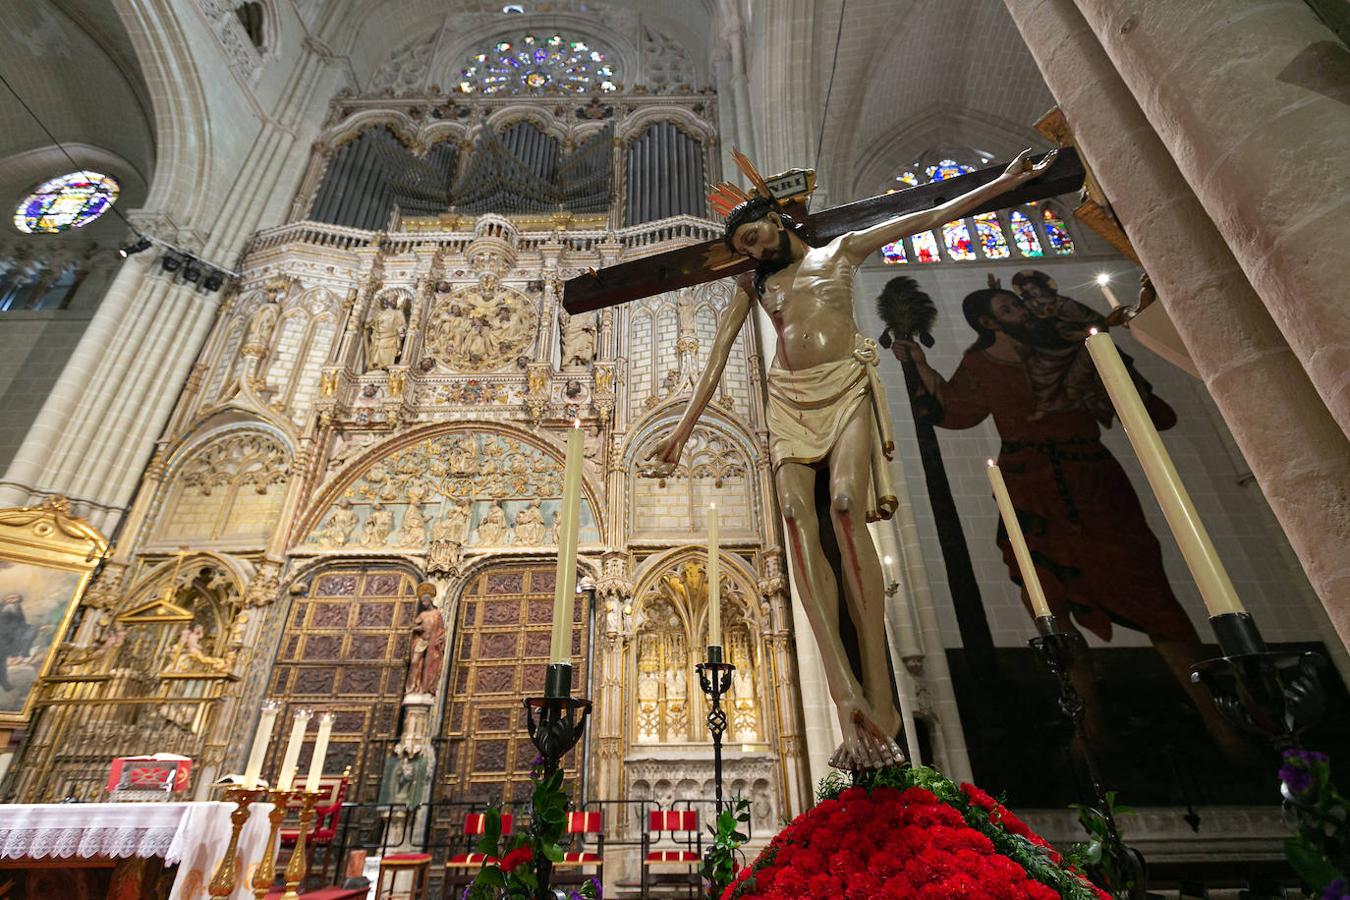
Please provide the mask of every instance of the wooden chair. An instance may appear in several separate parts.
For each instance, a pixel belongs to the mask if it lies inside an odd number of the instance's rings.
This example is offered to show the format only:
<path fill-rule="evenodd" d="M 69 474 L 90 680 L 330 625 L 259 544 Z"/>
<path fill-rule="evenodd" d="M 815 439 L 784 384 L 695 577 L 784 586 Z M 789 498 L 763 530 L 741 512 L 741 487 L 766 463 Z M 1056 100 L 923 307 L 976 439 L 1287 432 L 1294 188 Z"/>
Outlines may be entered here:
<path fill-rule="evenodd" d="M 326 884 L 333 846 L 349 781 L 350 771 L 349 767 L 340 775 L 324 775 L 319 780 L 319 797 L 314 810 L 315 815 L 307 840 L 307 852 L 311 866 L 316 852 L 319 848 L 323 849 L 322 866 L 318 873 L 311 872 L 309 877 L 320 876 Z M 298 838 L 298 815 L 301 805 L 299 799 L 293 797 L 288 803 L 287 819 L 280 832 L 280 843 L 283 848 L 294 848 Z"/>
<path fill-rule="evenodd" d="M 698 810 L 658 810 L 649 811 L 647 827 L 642 836 L 642 893 L 645 898 L 654 884 L 675 884 L 696 886 L 700 884 L 698 870 L 702 855 Z M 671 840 L 684 845 L 675 849 L 654 849 L 664 834 L 669 834 Z M 652 866 L 676 866 L 688 872 L 652 872 Z"/>
<path fill-rule="evenodd" d="M 469 813 L 464 817 L 463 836 L 465 843 L 465 852 L 448 855 L 445 865 L 446 872 L 444 886 L 445 891 L 471 883 L 484 863 L 491 858 L 487 855 L 476 851 L 477 842 L 486 831 L 487 814 L 482 813 Z M 513 833 L 514 816 L 504 812 L 501 816 L 501 836 L 506 837 Z"/>
<path fill-rule="evenodd" d="M 429 869 L 432 858 L 431 854 L 412 852 L 386 855 L 380 859 L 376 889 L 375 900 L 426 900 L 429 880 Z M 398 888 L 398 879 L 402 873 L 410 873 L 412 883 L 404 890 Z"/>
<path fill-rule="evenodd" d="M 566 814 L 566 838 L 580 849 L 564 850 L 564 860 L 554 864 L 554 870 L 559 872 L 559 882 L 579 882 L 585 879 L 585 867 L 594 867 L 594 876 L 603 881 L 604 849 L 603 818 L 601 811 L 573 811 Z M 594 850 L 585 849 L 586 841 L 593 835 Z"/>

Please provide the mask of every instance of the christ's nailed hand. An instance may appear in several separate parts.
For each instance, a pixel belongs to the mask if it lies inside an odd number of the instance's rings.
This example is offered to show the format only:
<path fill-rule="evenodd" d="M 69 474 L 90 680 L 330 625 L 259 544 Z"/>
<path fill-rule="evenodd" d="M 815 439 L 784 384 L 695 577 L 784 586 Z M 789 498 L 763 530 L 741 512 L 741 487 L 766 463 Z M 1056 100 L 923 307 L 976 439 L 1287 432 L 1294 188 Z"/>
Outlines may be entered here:
<path fill-rule="evenodd" d="M 647 455 L 639 465 L 639 474 L 645 477 L 656 478 L 666 478 L 674 473 L 682 447 L 676 440 L 675 436 L 671 435 L 656 445 Z"/>

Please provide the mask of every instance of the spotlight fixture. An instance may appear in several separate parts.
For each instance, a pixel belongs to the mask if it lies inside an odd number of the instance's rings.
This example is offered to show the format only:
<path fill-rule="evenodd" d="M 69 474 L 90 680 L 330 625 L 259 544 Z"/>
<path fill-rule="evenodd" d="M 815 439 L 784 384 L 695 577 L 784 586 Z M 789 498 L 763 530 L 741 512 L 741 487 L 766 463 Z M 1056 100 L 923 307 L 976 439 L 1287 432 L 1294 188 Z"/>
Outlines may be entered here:
<path fill-rule="evenodd" d="M 119 256 L 124 259 L 130 256 L 141 252 L 151 247 L 152 243 L 149 238 L 142 236 L 135 241 L 129 244 L 122 246 L 118 251 Z"/>
<path fill-rule="evenodd" d="M 164 272 L 174 273 L 180 270 L 183 266 L 184 258 L 176 252 L 171 251 L 165 253 L 161 260 L 161 266 Z"/>
<path fill-rule="evenodd" d="M 203 271 L 195 259 L 189 258 L 187 264 L 183 270 L 182 277 L 185 281 L 196 285 L 201 279 L 203 275 Z"/>
<path fill-rule="evenodd" d="M 211 268 L 208 272 L 202 282 L 201 287 L 208 292 L 213 292 L 221 288 L 224 282 L 224 273 L 217 269 Z"/>

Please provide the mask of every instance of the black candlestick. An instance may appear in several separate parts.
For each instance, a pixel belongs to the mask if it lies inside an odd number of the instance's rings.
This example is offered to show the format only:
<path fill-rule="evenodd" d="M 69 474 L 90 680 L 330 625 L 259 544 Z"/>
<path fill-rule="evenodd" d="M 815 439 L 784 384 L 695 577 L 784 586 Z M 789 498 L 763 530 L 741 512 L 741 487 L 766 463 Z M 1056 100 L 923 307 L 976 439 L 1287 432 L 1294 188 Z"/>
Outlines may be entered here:
<path fill-rule="evenodd" d="M 1035 624 L 1039 635 L 1028 642 L 1040 662 L 1059 682 L 1059 709 L 1071 723 L 1086 765 L 1096 804 L 1095 812 L 1104 824 L 1106 833 L 1102 848 L 1104 856 L 1109 856 L 1115 861 L 1117 869 L 1132 879 L 1131 898 L 1147 896 L 1146 862 L 1140 852 L 1125 845 L 1120 836 L 1101 776 L 1087 736 L 1084 721 L 1085 703 L 1072 683 L 1071 672 L 1074 660 L 1087 652 L 1086 642 L 1076 630 L 1060 631 L 1052 614 L 1035 618 Z"/>
<path fill-rule="evenodd" d="M 723 807 L 723 782 L 722 737 L 727 727 L 727 716 L 721 705 L 721 698 L 730 688 L 735 666 L 723 661 L 723 647 L 710 644 L 707 649 L 708 657 L 707 661 L 696 665 L 701 690 L 710 698 L 711 705 L 706 720 L 714 745 L 715 793 L 717 814 L 721 814 Z"/>
<path fill-rule="evenodd" d="M 1318 673 L 1327 661 L 1317 652 L 1275 652 L 1268 649 L 1252 617 L 1246 613 L 1225 613 L 1210 618 L 1224 656 L 1201 662 L 1192 668 L 1191 681 L 1202 684 L 1209 690 L 1220 713 L 1242 731 L 1267 737 L 1279 751 L 1295 745 L 1301 733 L 1325 715 L 1325 696 Z"/>
<path fill-rule="evenodd" d="M 529 734 L 542 759 L 542 768 L 546 776 L 556 772 L 564 755 L 576 746 L 582 736 L 592 705 L 589 699 L 571 697 L 571 682 L 572 668 L 570 664 L 549 663 L 546 673 L 545 696 L 525 698 L 524 705 L 527 713 L 526 722 Z M 538 884 L 537 897 L 541 900 L 565 900 L 566 892 L 550 887 L 552 862 L 540 852 L 534 859 Z"/>

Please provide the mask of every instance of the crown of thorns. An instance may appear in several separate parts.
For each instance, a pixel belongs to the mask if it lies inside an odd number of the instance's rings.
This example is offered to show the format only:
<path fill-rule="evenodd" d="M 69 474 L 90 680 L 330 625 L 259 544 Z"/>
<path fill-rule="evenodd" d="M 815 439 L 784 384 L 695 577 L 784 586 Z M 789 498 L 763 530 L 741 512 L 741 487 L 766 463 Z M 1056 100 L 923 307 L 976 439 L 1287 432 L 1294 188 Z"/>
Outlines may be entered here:
<path fill-rule="evenodd" d="M 733 150 L 731 156 L 739 169 L 750 181 L 754 188 L 748 193 L 730 182 L 722 182 L 714 186 L 708 197 L 713 210 L 725 217 L 724 241 L 732 250 L 732 236 L 741 225 L 761 219 L 770 212 L 777 210 L 779 205 L 763 178 L 748 158 L 737 150 Z"/>

